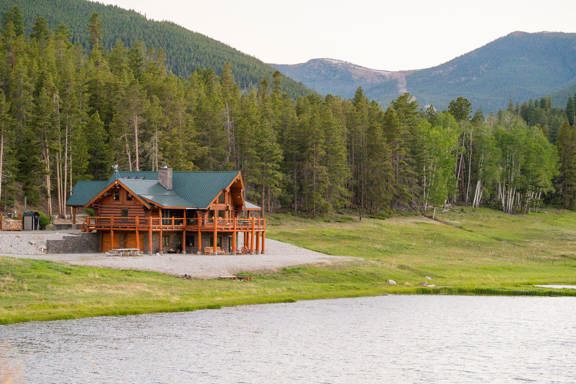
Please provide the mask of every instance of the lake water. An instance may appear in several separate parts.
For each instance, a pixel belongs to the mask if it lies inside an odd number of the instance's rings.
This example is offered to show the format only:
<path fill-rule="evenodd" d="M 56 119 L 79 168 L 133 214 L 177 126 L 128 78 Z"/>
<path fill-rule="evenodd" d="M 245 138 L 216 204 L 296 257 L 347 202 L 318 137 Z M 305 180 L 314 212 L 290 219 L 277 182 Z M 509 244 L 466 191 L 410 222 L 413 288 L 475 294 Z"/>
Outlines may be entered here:
<path fill-rule="evenodd" d="M 0 369 L 11 369 L 27 383 L 276 383 L 542 383 L 576 383 L 576 298 L 420 296 L 385 296 L 373 298 L 343 299 L 241 307 L 183 313 L 100 318 L 20 324 L 0 327 Z"/>

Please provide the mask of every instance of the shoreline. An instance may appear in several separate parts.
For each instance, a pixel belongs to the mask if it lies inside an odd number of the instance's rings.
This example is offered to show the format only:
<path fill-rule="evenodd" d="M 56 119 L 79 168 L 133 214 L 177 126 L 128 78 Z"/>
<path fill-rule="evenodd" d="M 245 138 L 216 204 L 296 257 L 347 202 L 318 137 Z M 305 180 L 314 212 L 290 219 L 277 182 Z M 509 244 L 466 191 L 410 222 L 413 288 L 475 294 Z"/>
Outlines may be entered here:
<path fill-rule="evenodd" d="M 63 312 L 49 312 L 30 314 L 18 314 L 18 312 L 6 315 L 2 313 L 5 308 L 0 308 L 0 325 L 6 325 L 26 322 L 43 321 L 68 320 L 104 316 L 122 316 L 161 313 L 188 312 L 200 310 L 209 310 L 248 305 L 259 305 L 283 303 L 293 303 L 299 301 L 370 297 L 393 295 L 438 295 L 461 296 L 493 296 L 576 297 L 576 289 L 563 289 L 541 288 L 534 286 L 524 288 L 516 287 L 485 288 L 461 287 L 405 287 L 389 286 L 362 290 L 334 291 L 328 290 L 321 292 L 263 296 L 239 297 L 234 297 L 222 300 L 217 297 L 205 301 L 201 304 L 164 304 L 139 306 L 133 304 L 101 307 L 88 310 L 76 309 L 71 308 Z M 155 274 L 179 281 L 185 280 L 179 277 L 153 272 L 126 270 L 115 270 L 122 273 L 133 274 Z M 206 280 L 194 279 L 184 281 L 192 282 L 200 282 L 204 281 L 219 282 L 221 280 Z M 109 268 L 86 267 L 74 267 L 72 268 L 94 269 L 100 271 Z M 1 256 L 0 261 L 11 257 Z M 232 284 L 246 284 L 239 281 Z M 61 264 L 47 261 L 43 263 Z M 256 275 L 255 279 L 265 275 Z"/>
<path fill-rule="evenodd" d="M 576 213 L 562 210 L 545 210 L 527 215 L 509 215 L 487 209 L 456 209 L 439 214 L 442 223 L 422 217 L 395 217 L 383 220 L 365 218 L 360 222 L 351 217 L 340 220 L 325 221 L 278 215 L 273 218 L 269 238 L 326 255 L 339 255 L 355 257 L 355 261 L 328 265 L 301 265 L 279 266 L 270 271 L 239 272 L 241 268 L 231 272 L 241 275 L 242 280 L 186 279 L 160 273 L 66 264 L 20 258 L 0 257 L 0 323 L 78 318 L 96 316 L 189 311 L 231 306 L 393 294 L 420 295 L 576 296 L 576 289 L 539 288 L 535 285 L 576 285 L 576 243 Z"/>

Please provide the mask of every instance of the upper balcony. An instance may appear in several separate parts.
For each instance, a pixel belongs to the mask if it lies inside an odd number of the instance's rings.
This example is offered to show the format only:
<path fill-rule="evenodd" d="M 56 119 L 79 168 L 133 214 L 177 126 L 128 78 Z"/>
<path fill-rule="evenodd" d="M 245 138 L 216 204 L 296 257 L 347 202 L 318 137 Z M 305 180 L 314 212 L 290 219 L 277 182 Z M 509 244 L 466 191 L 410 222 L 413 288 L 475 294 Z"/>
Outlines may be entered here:
<path fill-rule="evenodd" d="M 184 230 L 194 232 L 230 232 L 263 231 L 266 229 L 266 218 L 213 218 L 205 219 L 201 218 L 157 217 L 131 217 L 109 216 L 88 216 L 83 224 L 83 230 L 87 232 L 98 231 L 145 231 L 159 232 L 182 231 Z"/>

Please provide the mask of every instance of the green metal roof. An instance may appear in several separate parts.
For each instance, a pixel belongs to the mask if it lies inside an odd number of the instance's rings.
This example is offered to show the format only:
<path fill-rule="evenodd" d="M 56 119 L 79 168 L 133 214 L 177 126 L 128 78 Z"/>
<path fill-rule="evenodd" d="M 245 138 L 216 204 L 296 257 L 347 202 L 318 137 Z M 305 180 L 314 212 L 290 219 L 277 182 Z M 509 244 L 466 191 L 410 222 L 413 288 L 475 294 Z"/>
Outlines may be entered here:
<path fill-rule="evenodd" d="M 86 204 L 101 191 L 117 179 L 136 194 L 143 198 L 165 207 L 207 208 L 220 191 L 227 187 L 239 173 L 239 171 L 205 172 L 197 172 L 173 171 L 173 190 L 168 190 L 161 186 L 158 180 L 158 172 L 143 171 L 141 172 L 118 172 L 107 181 L 89 182 L 78 182 L 74 188 L 72 195 L 68 200 L 67 205 L 82 206 Z"/>
<path fill-rule="evenodd" d="M 74 186 L 70 197 L 68 198 L 67 203 L 68 206 L 74 206 L 79 207 L 83 206 L 87 203 L 102 190 L 109 185 L 109 181 L 78 181 Z"/>
<path fill-rule="evenodd" d="M 118 180 L 128 187 L 132 191 L 139 196 L 151 201 L 161 206 L 174 207 L 183 207 L 190 208 L 190 202 L 182 198 L 173 190 L 166 190 L 157 180 L 137 179 L 122 178 Z"/>

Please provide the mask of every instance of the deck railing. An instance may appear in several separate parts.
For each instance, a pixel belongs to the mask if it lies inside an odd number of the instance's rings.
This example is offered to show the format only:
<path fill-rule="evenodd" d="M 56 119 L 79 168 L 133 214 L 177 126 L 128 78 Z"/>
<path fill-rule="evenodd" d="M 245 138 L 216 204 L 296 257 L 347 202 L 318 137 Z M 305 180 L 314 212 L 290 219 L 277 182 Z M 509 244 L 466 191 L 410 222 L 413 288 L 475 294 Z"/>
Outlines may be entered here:
<path fill-rule="evenodd" d="M 243 231 L 261 231 L 265 229 L 266 223 L 265 218 L 210 218 L 206 219 L 200 218 L 156 217 L 130 217 L 108 216 L 90 216 L 85 218 L 84 227 L 84 231 L 90 232 L 97 230 L 123 230 L 134 231 L 132 230 L 147 231 L 197 231 L 205 232 L 214 231 L 224 232 Z"/>

